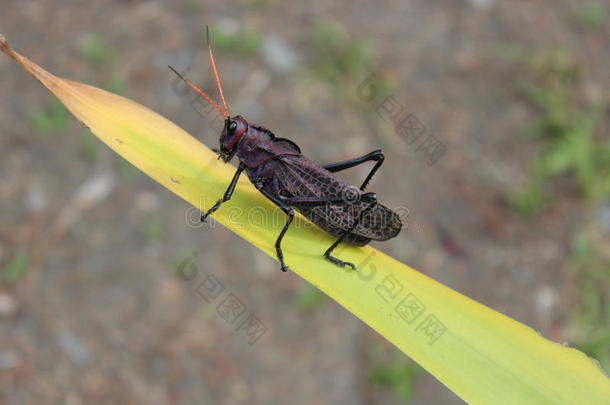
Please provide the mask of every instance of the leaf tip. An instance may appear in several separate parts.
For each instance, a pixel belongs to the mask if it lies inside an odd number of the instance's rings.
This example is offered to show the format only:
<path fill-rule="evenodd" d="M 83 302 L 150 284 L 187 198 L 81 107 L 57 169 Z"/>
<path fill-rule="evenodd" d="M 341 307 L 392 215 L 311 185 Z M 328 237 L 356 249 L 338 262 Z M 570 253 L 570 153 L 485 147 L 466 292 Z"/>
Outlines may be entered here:
<path fill-rule="evenodd" d="M 10 48 L 10 47 L 5 37 L 1 34 L 0 35 L 0 49 L 1 51 L 6 53 Z"/>
<path fill-rule="evenodd" d="M 0 36 L 0 51 L 1 51 L 13 59 L 15 59 L 15 54 L 13 50 L 6 39 L 1 33 Z"/>

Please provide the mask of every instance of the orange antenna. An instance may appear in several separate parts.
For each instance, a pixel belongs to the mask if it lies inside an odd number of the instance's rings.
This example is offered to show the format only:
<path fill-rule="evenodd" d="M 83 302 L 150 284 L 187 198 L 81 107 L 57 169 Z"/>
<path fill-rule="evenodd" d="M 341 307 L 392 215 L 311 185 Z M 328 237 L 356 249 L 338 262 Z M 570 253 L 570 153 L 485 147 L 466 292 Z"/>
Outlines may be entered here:
<path fill-rule="evenodd" d="M 212 105 L 216 108 L 221 116 L 225 118 L 227 117 L 225 114 L 216 102 L 210 97 L 190 81 L 189 80 L 185 78 L 172 67 L 168 66 L 177 76 L 204 98 Z"/>
<path fill-rule="evenodd" d="M 206 30 L 208 47 L 209 55 L 212 67 L 216 82 L 217 86 L 218 87 L 225 112 L 225 117 L 230 117 L 230 112 L 226 102 L 216 67 L 215 60 L 212 51 L 210 41 L 209 28 L 206 24 Z"/>

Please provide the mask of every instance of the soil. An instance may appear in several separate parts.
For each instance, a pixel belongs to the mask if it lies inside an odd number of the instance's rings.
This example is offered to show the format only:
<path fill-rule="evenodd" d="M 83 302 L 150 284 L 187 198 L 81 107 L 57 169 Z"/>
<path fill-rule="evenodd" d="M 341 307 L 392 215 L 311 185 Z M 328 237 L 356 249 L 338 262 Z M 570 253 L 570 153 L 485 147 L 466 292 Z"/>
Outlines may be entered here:
<path fill-rule="evenodd" d="M 566 322 L 576 298 L 566 263 L 570 239 L 582 224 L 580 201 L 568 190 L 560 192 L 549 210 L 532 218 L 516 215 L 506 202 L 507 191 L 525 183 L 538 145 L 523 133 L 537 112 L 518 89 L 523 67 L 498 53 L 501 44 L 514 44 L 531 50 L 561 48 L 571 55 L 594 88 L 610 84 L 609 25 L 590 30 L 573 23 L 579 1 L 411 1 L 353 2 L 205 1 L 6 1 L 0 7 L 0 32 L 22 53 L 57 75 L 106 87 L 117 77 L 124 85 L 123 94 L 170 118 L 212 148 L 217 146 L 217 134 L 191 106 L 191 98 L 174 92 L 168 63 L 189 71 L 190 78 L 212 90 L 213 83 L 201 34 L 203 25 L 218 22 L 253 27 L 273 50 L 248 57 L 221 50 L 216 52 L 228 100 L 234 110 L 294 141 L 312 158 L 323 163 L 345 160 L 381 147 L 387 158 L 371 187 L 389 206 L 409 208 L 409 228 L 395 239 L 376 246 L 448 286 L 537 329 L 552 340 L 565 341 L 568 337 Z M 19 281 L 0 283 L 0 403 L 295 404 L 383 404 L 406 403 L 390 387 L 371 384 L 367 372 L 372 366 L 371 347 L 380 347 L 393 358 L 403 356 L 347 311 L 329 300 L 309 311 L 294 303 L 307 284 L 294 274 L 281 274 L 278 264 L 223 227 L 191 227 L 184 221 L 189 205 L 125 163 L 95 139 L 93 154 L 82 151 L 87 141 L 81 124 L 71 117 L 64 129 L 42 133 L 32 119 L 52 102 L 49 93 L 5 56 L 0 58 L 0 262 L 3 267 L 20 254 L 28 259 Z M 311 78 L 306 60 L 311 53 L 312 27 L 321 20 L 333 20 L 344 26 L 349 37 L 370 40 L 374 51 L 372 69 L 395 79 L 395 97 L 447 150 L 432 166 L 425 154 L 405 142 L 376 112 L 376 105 L 354 97 L 361 79 L 345 78 L 349 101 L 330 83 Z M 267 329 L 255 344 L 217 311 L 218 301 L 204 299 L 198 291 L 210 276 L 225 287 L 218 299 L 235 296 Z M 460 404 L 460 399 L 425 372 L 414 377 L 411 404 Z M 111 59 L 95 63 L 81 51 L 92 34 L 104 39 L 111 51 Z M 188 282 L 176 276 L 176 267 L 186 259 L 196 266 L 197 276 Z M 366 173 L 356 168 L 345 176 L 354 183 Z"/>

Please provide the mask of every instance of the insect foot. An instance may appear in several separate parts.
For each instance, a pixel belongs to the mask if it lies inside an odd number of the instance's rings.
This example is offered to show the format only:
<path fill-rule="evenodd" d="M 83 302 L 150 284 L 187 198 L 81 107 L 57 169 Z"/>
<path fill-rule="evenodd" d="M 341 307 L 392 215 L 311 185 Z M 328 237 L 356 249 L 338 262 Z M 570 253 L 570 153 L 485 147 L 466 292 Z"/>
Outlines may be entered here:
<path fill-rule="evenodd" d="M 330 261 L 341 267 L 350 266 L 354 271 L 356 268 L 352 263 L 343 261 L 331 255 L 331 252 L 351 234 L 352 234 L 357 227 L 362 221 L 366 214 L 377 205 L 377 198 L 375 193 L 370 192 L 359 195 L 361 201 L 368 204 L 361 212 L 358 217 L 353 223 L 349 229 L 345 230 L 338 240 L 333 243 L 324 254 L 325 258 Z"/>
<path fill-rule="evenodd" d="M 348 266 L 351 267 L 352 270 L 356 270 L 356 268 L 354 264 L 350 262 L 343 261 L 333 256 L 325 254 L 325 258 L 337 265 L 337 266 L 342 267 Z"/>
<path fill-rule="evenodd" d="M 208 217 L 213 213 L 218 210 L 218 209 L 222 203 L 226 201 L 225 199 L 220 199 L 213 205 L 211 209 L 206 212 L 202 214 L 201 218 L 201 222 L 205 222 Z"/>
<path fill-rule="evenodd" d="M 202 214 L 201 218 L 201 222 L 206 222 L 207 218 L 216 210 L 210 210 Z"/>
<path fill-rule="evenodd" d="M 206 212 L 201 215 L 201 222 L 206 222 L 207 219 L 212 212 L 211 211 L 211 210 Z"/>

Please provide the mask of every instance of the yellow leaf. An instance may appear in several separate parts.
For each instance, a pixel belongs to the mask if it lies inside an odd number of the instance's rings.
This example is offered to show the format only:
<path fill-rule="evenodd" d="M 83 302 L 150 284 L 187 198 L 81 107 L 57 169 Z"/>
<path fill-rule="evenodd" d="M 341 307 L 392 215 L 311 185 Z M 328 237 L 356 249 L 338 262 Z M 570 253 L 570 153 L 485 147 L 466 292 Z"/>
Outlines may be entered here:
<path fill-rule="evenodd" d="M 321 254 L 333 239 L 300 216 L 284 240 L 286 262 L 295 272 L 319 288 L 402 350 L 468 403 L 479 404 L 566 404 L 610 405 L 610 381 L 595 362 L 577 350 L 549 341 L 533 330 L 444 286 L 371 247 L 345 247 L 337 255 L 358 265 L 358 272 L 340 269 L 322 258 Z M 0 35 L 0 49 L 18 62 L 47 88 L 102 141 L 138 168 L 178 195 L 198 208 L 207 208 L 222 195 L 234 172 L 234 168 L 217 160 L 214 153 L 174 124 L 137 103 L 97 88 L 54 76 L 12 50 Z M 242 176 L 234 195 L 215 215 L 216 220 L 275 258 L 274 242 L 284 222 L 284 216 Z M 276 277 L 291 277 L 279 272 Z"/>

